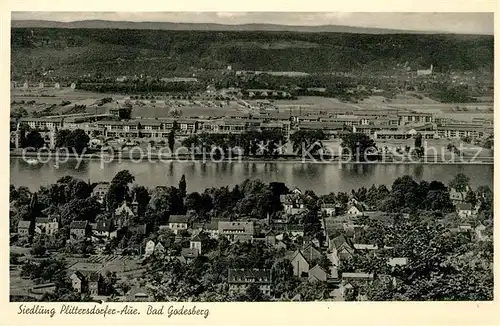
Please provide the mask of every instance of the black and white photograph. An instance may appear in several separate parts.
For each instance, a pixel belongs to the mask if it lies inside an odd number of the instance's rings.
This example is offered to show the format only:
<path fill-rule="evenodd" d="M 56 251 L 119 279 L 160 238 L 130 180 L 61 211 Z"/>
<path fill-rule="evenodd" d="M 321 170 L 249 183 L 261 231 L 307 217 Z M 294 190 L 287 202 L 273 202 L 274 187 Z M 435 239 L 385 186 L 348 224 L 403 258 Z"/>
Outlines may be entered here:
<path fill-rule="evenodd" d="M 180 311 L 149 305 L 147 314 L 192 314 L 207 318 L 210 312 L 201 303 L 213 302 L 492 301 L 494 289 L 493 257 L 494 77 L 494 14 L 490 12 L 211 12 L 12 11 L 10 18 L 10 90 L 9 297 L 21 314 L 54 314 L 41 303 L 66 303 L 57 313 L 74 314 L 75 304 L 189 302 Z"/>

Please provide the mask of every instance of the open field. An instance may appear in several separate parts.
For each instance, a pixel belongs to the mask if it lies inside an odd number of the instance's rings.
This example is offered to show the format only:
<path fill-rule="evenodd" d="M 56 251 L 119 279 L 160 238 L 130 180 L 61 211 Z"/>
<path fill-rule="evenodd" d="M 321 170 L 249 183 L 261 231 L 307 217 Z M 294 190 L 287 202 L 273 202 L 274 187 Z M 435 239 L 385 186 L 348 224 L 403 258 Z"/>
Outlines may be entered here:
<path fill-rule="evenodd" d="M 11 270 L 9 274 L 10 291 L 10 295 L 27 295 L 30 293 L 28 292 L 31 287 L 35 285 L 33 281 L 29 279 L 25 279 L 21 278 L 20 274 L 20 270 Z"/>

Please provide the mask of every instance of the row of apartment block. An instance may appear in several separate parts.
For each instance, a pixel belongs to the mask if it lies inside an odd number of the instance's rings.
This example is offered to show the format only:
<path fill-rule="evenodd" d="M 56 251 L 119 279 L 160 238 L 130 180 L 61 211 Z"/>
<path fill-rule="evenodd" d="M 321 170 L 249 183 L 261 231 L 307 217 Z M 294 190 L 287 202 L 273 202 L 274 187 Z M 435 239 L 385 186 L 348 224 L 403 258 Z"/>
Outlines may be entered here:
<path fill-rule="evenodd" d="M 171 118 L 155 119 L 136 119 L 125 121 L 103 120 L 95 122 L 87 122 L 83 119 L 75 119 L 58 117 L 54 118 L 22 118 L 19 123 L 25 123 L 34 129 L 44 130 L 65 129 L 73 130 L 81 129 L 91 136 L 138 138 L 165 139 L 176 123 L 178 127 L 177 134 L 186 135 L 201 133 L 237 134 L 252 130 L 278 130 L 287 135 L 298 130 L 321 130 L 331 138 L 337 138 L 346 132 L 357 132 L 366 134 L 378 139 L 401 138 L 409 138 L 418 132 L 428 139 L 437 138 L 460 138 L 465 137 L 480 138 L 493 133 L 493 125 L 485 123 L 451 123 L 442 121 L 438 124 L 432 113 L 417 113 L 399 112 L 397 116 L 390 115 L 384 116 L 380 114 L 369 116 L 365 114 L 361 116 L 349 115 L 323 116 L 312 115 L 306 116 L 294 116 L 283 114 L 275 115 L 260 115 L 244 117 L 231 117 L 216 119 L 175 119 Z"/>

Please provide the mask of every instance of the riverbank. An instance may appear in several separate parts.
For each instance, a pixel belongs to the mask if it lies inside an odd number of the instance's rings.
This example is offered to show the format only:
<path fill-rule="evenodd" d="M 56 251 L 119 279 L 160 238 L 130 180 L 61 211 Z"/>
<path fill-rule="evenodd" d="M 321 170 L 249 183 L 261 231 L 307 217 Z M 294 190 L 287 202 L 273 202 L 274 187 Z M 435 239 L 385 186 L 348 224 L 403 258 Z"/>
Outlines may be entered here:
<path fill-rule="evenodd" d="M 337 163 L 374 164 L 486 164 L 493 165 L 494 161 L 493 157 L 482 157 L 449 155 L 426 157 L 425 156 L 417 160 L 399 156 L 389 155 L 382 155 L 369 157 L 367 161 L 357 161 L 349 156 L 305 155 L 284 154 L 271 157 L 258 155 L 254 156 L 219 156 L 207 154 L 176 154 L 174 155 L 155 152 L 149 152 L 145 154 L 129 151 L 114 152 L 113 154 L 104 154 L 100 152 L 67 155 L 65 152 L 59 153 L 55 151 L 33 152 L 24 152 L 21 150 L 14 150 L 10 151 L 10 158 L 27 158 L 36 159 L 42 163 L 52 161 L 65 162 L 69 160 L 98 160 L 102 162 L 107 163 L 126 161 L 139 162 L 144 161 L 153 163 L 156 162 L 164 163 L 173 161 L 182 162 L 201 162 L 205 163 L 212 162 L 216 163 L 221 162 L 244 162 L 267 163 L 282 162 L 299 163 L 318 163 L 322 164 Z"/>

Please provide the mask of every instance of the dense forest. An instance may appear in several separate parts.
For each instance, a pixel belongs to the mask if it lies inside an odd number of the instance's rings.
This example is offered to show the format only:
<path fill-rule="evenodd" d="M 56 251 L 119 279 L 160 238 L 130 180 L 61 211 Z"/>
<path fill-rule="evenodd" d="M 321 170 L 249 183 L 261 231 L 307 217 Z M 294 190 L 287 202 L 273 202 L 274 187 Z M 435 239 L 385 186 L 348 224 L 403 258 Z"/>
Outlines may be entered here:
<path fill-rule="evenodd" d="M 436 72 L 461 71 L 493 71 L 493 36 L 393 34 L 385 35 L 333 33 L 261 32 L 168 31 L 162 30 L 75 29 L 12 28 L 11 37 L 11 65 L 13 76 L 21 76 L 27 72 L 41 70 L 53 70 L 52 75 L 62 77 L 99 72 L 103 74 L 118 75 L 146 74 L 157 77 L 180 72 L 187 74 L 195 71 L 221 69 L 231 64 L 234 70 L 256 70 L 322 72 L 356 71 L 387 71 L 407 63 L 413 70 L 425 68 L 433 64 Z"/>

